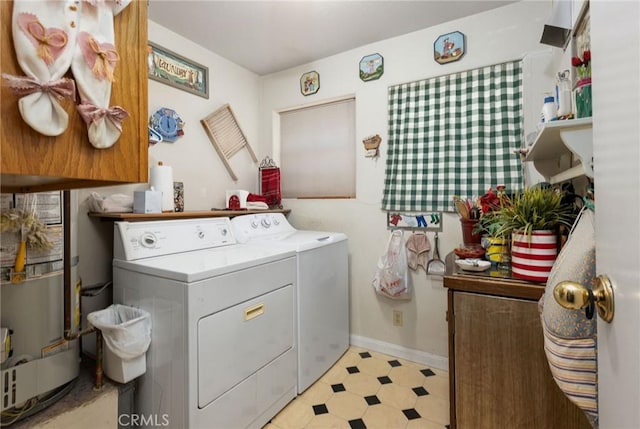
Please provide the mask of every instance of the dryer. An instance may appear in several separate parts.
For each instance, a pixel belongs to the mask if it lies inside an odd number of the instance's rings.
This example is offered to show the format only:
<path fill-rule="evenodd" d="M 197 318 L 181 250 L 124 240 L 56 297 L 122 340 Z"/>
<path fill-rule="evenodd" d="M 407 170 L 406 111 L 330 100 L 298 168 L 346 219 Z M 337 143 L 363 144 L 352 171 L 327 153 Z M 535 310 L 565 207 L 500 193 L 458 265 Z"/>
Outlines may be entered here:
<path fill-rule="evenodd" d="M 297 319 L 298 375 L 297 389 L 300 394 L 316 381 L 345 353 L 349 346 L 349 291 L 348 268 L 348 238 L 344 233 L 332 232 L 298 230 L 291 225 L 282 213 L 259 213 L 234 217 L 231 221 L 235 237 L 240 242 L 263 246 L 267 248 L 277 248 L 295 250 L 297 271 Z"/>
<path fill-rule="evenodd" d="M 141 308 L 152 314 L 152 339 L 147 355 L 147 371 L 141 377 L 136 391 L 137 417 L 140 426 L 158 426 L 188 428 L 231 428 L 262 427 L 296 395 L 297 358 L 295 331 L 295 303 L 296 263 L 295 252 L 290 250 L 237 244 L 228 217 L 144 222 L 115 222 L 113 271 L 114 281 L 114 302 Z"/>

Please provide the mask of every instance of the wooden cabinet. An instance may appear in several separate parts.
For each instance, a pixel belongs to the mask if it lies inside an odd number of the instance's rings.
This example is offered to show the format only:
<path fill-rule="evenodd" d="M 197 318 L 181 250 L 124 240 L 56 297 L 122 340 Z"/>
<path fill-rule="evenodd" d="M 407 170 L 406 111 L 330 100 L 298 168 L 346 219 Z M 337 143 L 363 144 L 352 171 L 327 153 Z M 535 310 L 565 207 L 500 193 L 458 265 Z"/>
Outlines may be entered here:
<path fill-rule="evenodd" d="M 69 126 L 63 134 L 57 137 L 46 137 L 32 129 L 23 121 L 18 110 L 18 100 L 5 85 L 0 88 L 0 165 L 2 192 L 31 192 L 56 189 L 70 189 L 124 183 L 147 182 L 148 166 L 148 117 L 146 52 L 147 40 L 147 1 L 133 1 L 114 19 L 116 44 L 120 59 L 115 69 L 115 81 L 113 85 L 110 106 L 122 106 L 130 115 L 123 123 L 123 133 L 115 145 L 107 149 L 96 149 L 88 142 L 86 125 L 76 111 L 74 103 L 66 100 L 62 102 L 69 116 Z M 0 6 L 0 16 L 1 72 L 24 76 L 18 65 L 13 44 L 11 21 L 13 1 L 1 1 Z"/>
<path fill-rule="evenodd" d="M 557 386 L 551 375 L 544 351 L 543 337 L 537 301 L 544 290 L 542 286 L 513 280 L 482 278 L 478 281 L 472 275 L 454 275 L 445 277 L 444 284 L 448 289 L 449 357 L 450 364 L 451 428 L 463 429 L 492 428 L 527 429 L 543 428 L 586 429 L 591 427 L 581 410 L 569 401 Z"/>

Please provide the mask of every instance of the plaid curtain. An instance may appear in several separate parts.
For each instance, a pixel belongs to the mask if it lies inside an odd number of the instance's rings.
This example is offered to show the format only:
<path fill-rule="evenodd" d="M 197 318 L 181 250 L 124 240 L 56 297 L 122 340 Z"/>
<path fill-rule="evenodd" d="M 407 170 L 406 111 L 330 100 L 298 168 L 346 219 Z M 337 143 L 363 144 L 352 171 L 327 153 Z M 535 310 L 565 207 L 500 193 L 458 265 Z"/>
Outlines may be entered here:
<path fill-rule="evenodd" d="M 521 161 L 513 151 L 521 147 L 522 133 L 522 64 L 519 60 L 434 78 L 389 87 L 389 134 L 382 208 L 389 211 L 453 211 L 452 196 L 457 194 L 463 198 L 477 197 L 498 184 L 505 184 L 508 193 L 522 189 Z"/>

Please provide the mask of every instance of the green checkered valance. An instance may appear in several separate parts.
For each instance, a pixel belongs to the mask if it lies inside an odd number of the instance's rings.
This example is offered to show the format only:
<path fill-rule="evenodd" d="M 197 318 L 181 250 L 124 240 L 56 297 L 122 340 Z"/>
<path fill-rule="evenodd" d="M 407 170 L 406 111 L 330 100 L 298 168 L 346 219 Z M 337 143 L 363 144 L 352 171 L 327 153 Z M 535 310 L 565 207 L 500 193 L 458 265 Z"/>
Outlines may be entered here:
<path fill-rule="evenodd" d="M 503 183 L 509 192 L 522 189 L 521 160 L 513 151 L 521 147 L 522 133 L 522 80 L 521 61 L 516 61 L 389 87 L 389 131 L 384 192 L 382 203 L 384 211 L 453 211 L 452 195 L 470 198 L 484 193 L 490 188 Z"/>

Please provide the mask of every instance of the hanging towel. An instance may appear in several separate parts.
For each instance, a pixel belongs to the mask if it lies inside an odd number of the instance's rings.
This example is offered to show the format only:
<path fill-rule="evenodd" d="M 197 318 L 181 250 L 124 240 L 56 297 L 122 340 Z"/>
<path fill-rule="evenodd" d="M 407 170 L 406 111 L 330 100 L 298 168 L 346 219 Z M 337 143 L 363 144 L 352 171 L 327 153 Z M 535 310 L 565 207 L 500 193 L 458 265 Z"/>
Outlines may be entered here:
<path fill-rule="evenodd" d="M 406 245 L 408 253 L 408 266 L 413 270 L 417 270 L 419 266 L 422 266 L 425 270 L 428 262 L 428 253 L 431 247 L 430 242 L 427 236 L 424 232 L 415 232 L 406 240 Z"/>
<path fill-rule="evenodd" d="M 280 170 L 272 159 L 267 156 L 262 161 L 259 168 L 261 191 L 262 196 L 266 197 L 266 203 L 270 206 L 280 206 L 281 202 Z"/>

